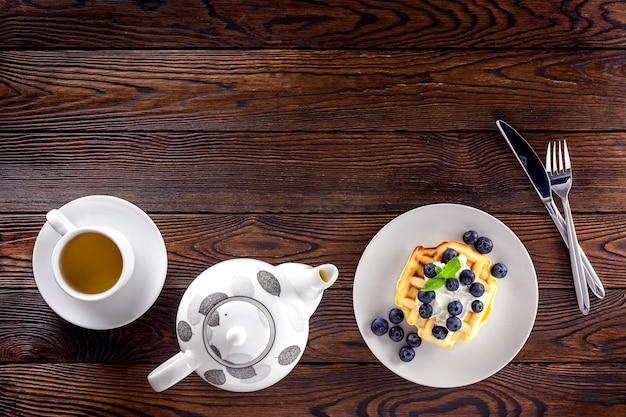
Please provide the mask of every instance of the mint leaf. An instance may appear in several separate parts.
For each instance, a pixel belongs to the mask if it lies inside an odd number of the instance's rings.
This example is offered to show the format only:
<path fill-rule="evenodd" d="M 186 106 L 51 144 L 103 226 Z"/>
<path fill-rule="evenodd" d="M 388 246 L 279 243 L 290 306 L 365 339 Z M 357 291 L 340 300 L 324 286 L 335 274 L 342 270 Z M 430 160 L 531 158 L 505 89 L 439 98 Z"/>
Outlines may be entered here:
<path fill-rule="evenodd" d="M 424 285 L 421 290 L 424 291 L 434 291 L 441 287 L 445 284 L 445 278 L 440 278 L 436 277 L 438 278 L 431 278 L 427 279 Z"/>
<path fill-rule="evenodd" d="M 442 273 L 443 269 L 441 266 L 435 266 L 435 268 L 436 276 L 440 275 Z"/>
<path fill-rule="evenodd" d="M 449 261 L 446 264 L 440 274 L 438 274 L 438 277 L 443 278 L 455 278 L 456 274 L 462 267 L 460 259 L 458 257 L 454 257 Z"/>

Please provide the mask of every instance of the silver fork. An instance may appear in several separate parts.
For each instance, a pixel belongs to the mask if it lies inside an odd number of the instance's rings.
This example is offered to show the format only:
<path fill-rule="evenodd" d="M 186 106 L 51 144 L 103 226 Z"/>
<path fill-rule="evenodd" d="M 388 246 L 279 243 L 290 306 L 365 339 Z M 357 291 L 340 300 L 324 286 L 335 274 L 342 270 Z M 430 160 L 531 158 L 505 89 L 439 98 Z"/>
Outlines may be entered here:
<path fill-rule="evenodd" d="M 572 185 L 572 176 L 570 156 L 565 141 L 558 143 L 558 160 L 557 155 L 556 143 L 553 144 L 552 153 L 550 144 L 548 144 L 546 159 L 546 171 L 549 177 L 552 191 L 560 197 L 562 201 L 565 214 L 569 252 L 573 278 L 578 304 L 581 311 L 584 315 L 589 314 L 589 297 L 585 281 L 584 269 L 580 253 L 577 249 L 578 245 L 571 209 L 569 204 L 568 195 Z"/>

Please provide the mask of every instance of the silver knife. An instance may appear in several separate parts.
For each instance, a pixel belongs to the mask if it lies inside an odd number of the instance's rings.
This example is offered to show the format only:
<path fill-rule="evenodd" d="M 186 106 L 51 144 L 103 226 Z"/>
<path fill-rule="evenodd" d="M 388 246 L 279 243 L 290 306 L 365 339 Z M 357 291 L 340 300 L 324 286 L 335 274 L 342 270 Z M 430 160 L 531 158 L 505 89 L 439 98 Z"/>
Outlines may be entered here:
<path fill-rule="evenodd" d="M 502 134 L 512 150 L 534 187 L 560 233 L 567 247 L 567 240 L 566 223 L 559 211 L 553 200 L 549 180 L 544 165 L 534 150 L 522 136 L 514 129 L 502 120 L 498 120 L 496 124 Z M 599 298 L 603 298 L 605 294 L 604 288 L 600 280 L 582 248 L 578 244 L 578 249 L 581 255 L 584 267 L 585 277 L 587 284 L 593 293 Z"/>

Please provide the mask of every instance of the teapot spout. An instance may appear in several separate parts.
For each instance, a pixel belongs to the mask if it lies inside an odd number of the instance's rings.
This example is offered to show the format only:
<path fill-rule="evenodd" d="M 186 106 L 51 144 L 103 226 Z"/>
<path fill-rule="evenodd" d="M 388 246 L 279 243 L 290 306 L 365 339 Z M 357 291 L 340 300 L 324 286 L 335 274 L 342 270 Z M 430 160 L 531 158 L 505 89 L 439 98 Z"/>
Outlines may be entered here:
<path fill-rule="evenodd" d="M 312 268 L 311 287 L 317 291 L 322 291 L 329 287 L 337 280 L 338 276 L 338 269 L 335 265 L 331 264 L 325 264 Z"/>
<path fill-rule="evenodd" d="M 323 295 L 323 291 L 333 285 L 339 276 L 338 268 L 332 264 L 325 264 L 314 267 L 297 263 L 286 263 L 277 266 L 277 269 L 285 276 L 309 310 L 309 317 L 311 316 L 319 304 Z"/>

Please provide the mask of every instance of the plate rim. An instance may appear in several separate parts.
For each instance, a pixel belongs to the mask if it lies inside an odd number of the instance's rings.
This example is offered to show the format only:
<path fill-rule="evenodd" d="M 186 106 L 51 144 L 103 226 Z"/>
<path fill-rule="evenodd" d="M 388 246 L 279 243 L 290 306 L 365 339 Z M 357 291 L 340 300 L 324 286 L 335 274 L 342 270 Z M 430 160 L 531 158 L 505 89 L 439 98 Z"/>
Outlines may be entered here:
<path fill-rule="evenodd" d="M 538 308 L 538 283 L 535 269 L 531 257 L 521 240 L 504 222 L 487 212 L 471 206 L 453 203 L 434 203 L 417 207 L 400 214 L 389 221 L 382 227 L 377 232 L 368 243 L 360 259 L 355 272 L 353 287 L 353 310 L 358 329 L 368 348 L 382 364 L 397 375 L 413 383 L 438 388 L 453 388 L 472 384 L 488 378 L 498 372 L 513 360 L 525 345 L 534 327 Z M 372 316 L 365 324 L 364 319 L 359 316 L 357 295 L 360 282 L 365 274 L 362 270 L 365 259 L 370 256 L 375 242 L 385 236 L 388 228 L 392 228 L 395 223 L 402 222 L 405 217 L 418 215 L 421 210 L 436 210 L 436 208 L 458 210 L 462 210 L 473 213 L 473 216 L 481 216 L 498 226 L 508 239 L 513 238 L 515 243 L 523 250 L 523 257 L 521 261 L 532 273 L 532 277 L 524 277 L 532 282 L 525 287 L 533 294 L 534 302 L 529 304 L 528 311 L 524 314 L 525 324 L 521 330 L 526 330 L 515 347 L 509 349 L 510 353 L 503 362 L 493 366 L 491 370 L 477 377 L 469 378 L 464 383 L 431 383 L 415 377 L 407 377 L 406 373 L 400 373 L 393 364 L 388 363 L 383 354 L 375 349 L 368 341 L 376 340 L 379 336 L 372 336 L 368 325 L 376 317 Z M 475 339 L 471 344 L 456 345 L 451 349 L 466 347 L 477 343 Z M 389 309 L 396 307 L 392 298 L 389 303 Z M 411 326 L 403 322 L 406 327 L 411 328 Z M 411 363 L 401 365 L 410 367 Z M 393 280 L 394 289 L 397 281 Z M 422 346 L 431 344 L 424 342 Z"/>

